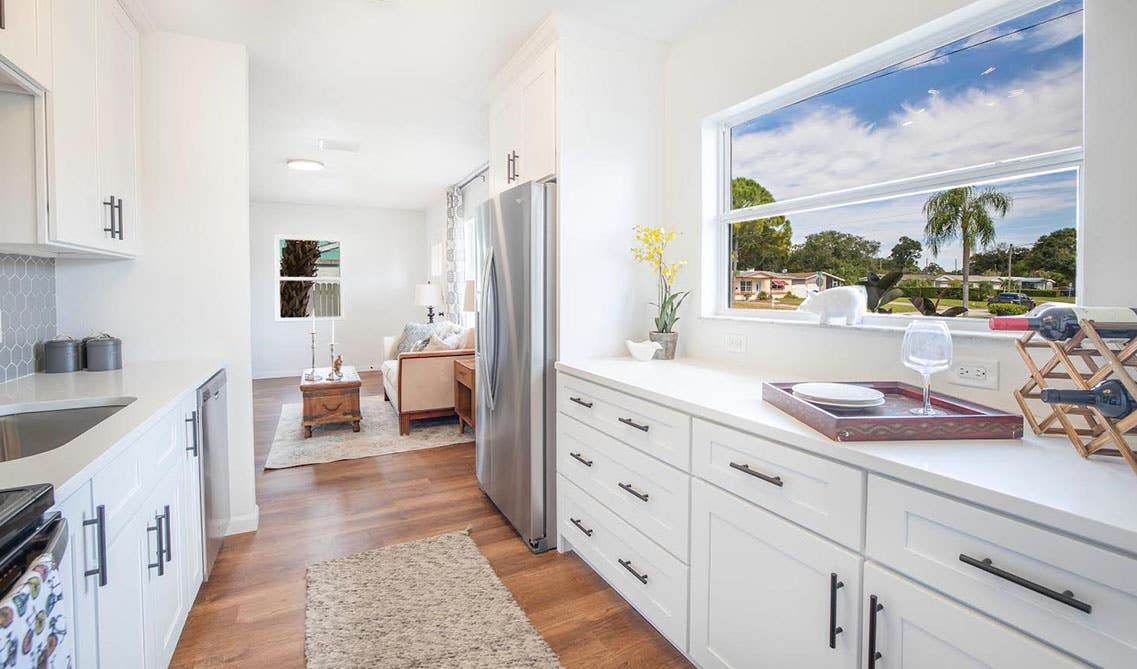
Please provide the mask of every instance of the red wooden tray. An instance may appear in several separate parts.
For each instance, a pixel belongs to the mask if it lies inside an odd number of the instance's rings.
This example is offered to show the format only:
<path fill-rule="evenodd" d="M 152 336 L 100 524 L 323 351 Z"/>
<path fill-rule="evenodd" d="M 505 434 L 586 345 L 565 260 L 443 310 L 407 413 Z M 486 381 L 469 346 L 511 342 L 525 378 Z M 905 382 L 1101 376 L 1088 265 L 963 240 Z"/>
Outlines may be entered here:
<path fill-rule="evenodd" d="M 943 413 L 932 416 L 912 415 L 909 409 L 923 405 L 922 388 L 899 382 L 852 382 L 858 385 L 874 388 L 885 394 L 886 404 L 873 408 L 844 410 L 816 405 L 794 396 L 791 389 L 797 382 L 763 384 L 763 399 L 833 440 L 844 442 L 859 441 L 992 439 L 1020 439 L 1024 433 L 1022 416 L 935 392 L 931 393 L 932 406 Z"/>

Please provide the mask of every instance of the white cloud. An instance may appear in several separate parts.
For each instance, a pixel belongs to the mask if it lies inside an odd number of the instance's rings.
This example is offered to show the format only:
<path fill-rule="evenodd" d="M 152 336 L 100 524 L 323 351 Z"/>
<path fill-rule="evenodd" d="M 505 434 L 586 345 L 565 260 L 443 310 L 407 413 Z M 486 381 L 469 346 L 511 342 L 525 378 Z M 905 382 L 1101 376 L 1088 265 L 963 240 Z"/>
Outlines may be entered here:
<path fill-rule="evenodd" d="M 1080 145 L 1082 141 L 1082 87 L 1080 62 L 1075 61 L 994 87 L 969 89 L 953 96 L 929 95 L 917 103 L 897 110 L 886 122 L 871 124 L 859 118 L 851 109 L 814 106 L 791 123 L 775 129 L 744 135 L 733 141 L 734 176 L 748 176 L 763 184 L 780 200 L 831 191 Z M 1007 97 L 1019 88 L 1023 93 Z"/>

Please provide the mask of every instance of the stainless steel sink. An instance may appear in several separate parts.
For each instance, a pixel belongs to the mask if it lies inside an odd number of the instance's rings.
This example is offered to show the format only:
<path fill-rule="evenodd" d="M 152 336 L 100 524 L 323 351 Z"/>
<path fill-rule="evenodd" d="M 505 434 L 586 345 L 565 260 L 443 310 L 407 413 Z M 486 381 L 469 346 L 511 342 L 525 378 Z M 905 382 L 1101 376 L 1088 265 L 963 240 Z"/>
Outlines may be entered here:
<path fill-rule="evenodd" d="M 8 461 L 43 453 L 62 446 L 116 413 L 136 399 L 132 397 L 112 397 L 91 399 L 33 403 L 0 407 L 0 461 Z"/>

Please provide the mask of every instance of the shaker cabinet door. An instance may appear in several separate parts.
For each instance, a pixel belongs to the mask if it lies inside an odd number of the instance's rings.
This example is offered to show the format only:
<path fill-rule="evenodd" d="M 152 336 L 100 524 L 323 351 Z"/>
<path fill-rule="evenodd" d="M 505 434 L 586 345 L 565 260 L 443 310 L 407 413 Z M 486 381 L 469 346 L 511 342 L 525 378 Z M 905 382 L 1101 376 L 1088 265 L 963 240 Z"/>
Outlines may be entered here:
<path fill-rule="evenodd" d="M 935 593 L 869 561 L 864 568 L 864 644 L 867 669 L 926 669 L 1009 668 L 1056 669 L 1088 666 L 986 616 Z"/>
<path fill-rule="evenodd" d="M 107 546 L 107 584 L 98 589 L 98 643 L 99 667 L 113 667 L 117 669 L 131 669 L 148 667 L 146 651 L 147 637 L 147 622 L 144 610 L 144 595 L 143 584 L 150 564 L 157 559 L 152 534 L 148 529 L 154 521 L 146 509 L 139 509 L 123 526 L 121 530 Z"/>
<path fill-rule="evenodd" d="M 4 26 L 0 30 L 0 57 L 19 70 L 45 89 L 51 89 L 51 0 L 4 0 L 3 5 Z"/>
<path fill-rule="evenodd" d="M 108 248 L 118 253 L 134 254 L 140 250 L 141 205 L 138 185 L 140 54 L 139 34 L 133 22 L 116 0 L 98 0 L 97 39 L 97 147 L 99 194 L 100 202 L 113 196 L 116 222 L 113 239 L 109 239 Z"/>
<path fill-rule="evenodd" d="M 696 479 L 692 492 L 691 577 L 691 621 L 690 652 L 695 661 L 704 668 L 739 669 L 750 667 L 774 667 L 857 668 L 859 635 L 858 629 L 861 557 L 762 509 Z"/>

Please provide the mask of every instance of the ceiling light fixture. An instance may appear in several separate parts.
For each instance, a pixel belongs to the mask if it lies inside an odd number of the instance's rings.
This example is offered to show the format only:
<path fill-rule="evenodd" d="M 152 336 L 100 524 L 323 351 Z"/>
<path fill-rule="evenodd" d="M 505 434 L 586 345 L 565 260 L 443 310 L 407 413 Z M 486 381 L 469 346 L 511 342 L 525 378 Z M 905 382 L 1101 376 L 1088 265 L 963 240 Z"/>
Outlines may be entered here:
<path fill-rule="evenodd" d="M 325 169 L 325 164 L 322 162 L 310 159 L 290 159 L 286 161 L 286 166 L 293 170 L 304 171 L 321 171 Z"/>

